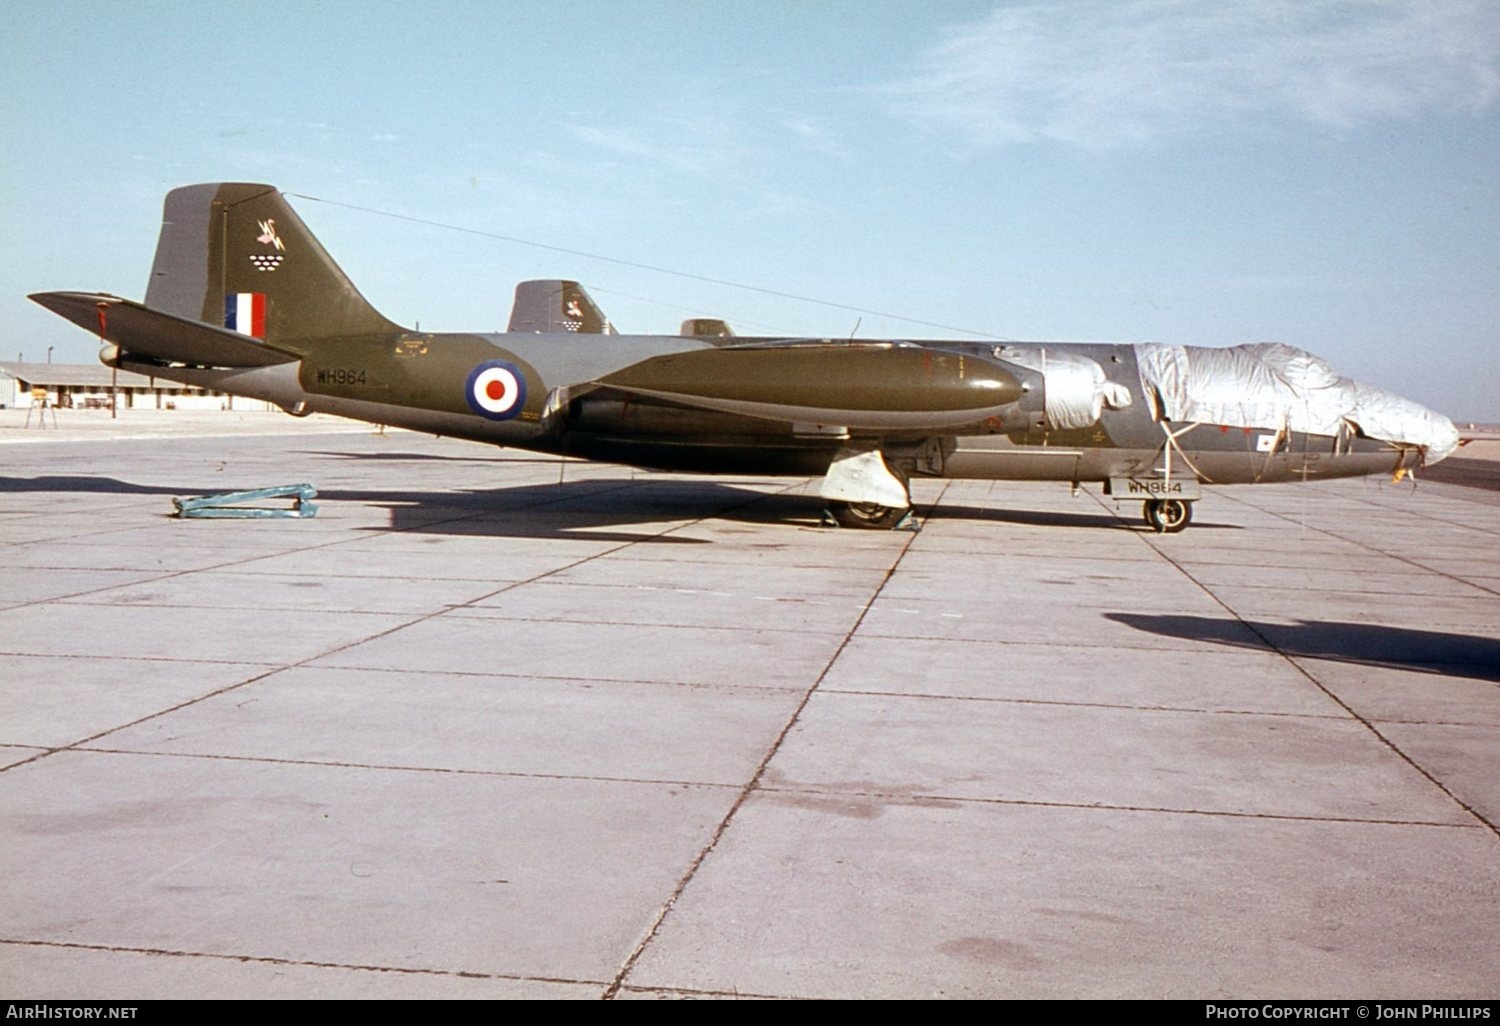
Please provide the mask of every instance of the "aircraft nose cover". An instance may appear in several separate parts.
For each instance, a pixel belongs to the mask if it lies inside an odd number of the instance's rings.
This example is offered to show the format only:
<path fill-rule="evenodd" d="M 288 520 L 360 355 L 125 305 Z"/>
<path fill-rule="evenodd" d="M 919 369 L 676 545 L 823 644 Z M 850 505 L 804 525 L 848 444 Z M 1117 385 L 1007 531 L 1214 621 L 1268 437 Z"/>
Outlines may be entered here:
<path fill-rule="evenodd" d="M 1160 419 L 1299 432 L 1333 437 L 1345 423 L 1355 426 L 1366 436 L 1400 445 L 1424 448 L 1426 463 L 1442 461 L 1458 447 L 1458 433 L 1448 418 L 1395 394 L 1339 376 L 1325 360 L 1299 349 L 1278 343 L 1252 343 L 1222 349 L 1141 343 L 1135 349 L 1143 388 Z"/>
<path fill-rule="evenodd" d="M 1347 419 L 1356 425 L 1368 436 L 1425 448 L 1425 464 L 1434 464 L 1452 454 L 1459 446 L 1459 434 L 1450 419 L 1413 401 L 1380 389 L 1353 382 L 1356 399 L 1355 408 L 1347 414 Z"/>

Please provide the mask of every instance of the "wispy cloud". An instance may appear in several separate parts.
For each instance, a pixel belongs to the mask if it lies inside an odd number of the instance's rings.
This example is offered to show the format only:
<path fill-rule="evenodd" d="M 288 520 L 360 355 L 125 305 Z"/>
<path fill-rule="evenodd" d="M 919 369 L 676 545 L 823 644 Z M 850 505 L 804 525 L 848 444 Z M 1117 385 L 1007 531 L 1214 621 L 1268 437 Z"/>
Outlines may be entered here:
<path fill-rule="evenodd" d="M 810 152 L 833 156 L 841 156 L 845 152 L 842 142 L 828 125 L 817 119 L 803 115 L 789 115 L 780 120 L 780 127 L 792 136 L 796 143 L 804 149 Z"/>
<path fill-rule="evenodd" d="M 733 166 L 746 150 L 746 143 L 733 123 L 723 118 L 682 114 L 646 116 L 633 121 L 604 127 L 585 124 L 570 125 L 568 130 L 574 139 L 591 149 L 609 154 L 612 158 L 641 167 L 668 170 L 692 176 L 715 176 Z"/>
<path fill-rule="evenodd" d="M 1282 116 L 1336 128 L 1434 113 L 1479 113 L 1500 100 L 1500 7 L 1491 0 L 1218 0 L 1080 0 L 1066 4 L 1003 6 L 980 20 L 956 27 L 919 57 L 914 72 L 883 89 L 897 113 L 952 133 L 966 145 L 989 145 L 1043 138 L 1096 146 L 1120 145 L 1177 132 L 1203 130 L 1250 116 Z"/>

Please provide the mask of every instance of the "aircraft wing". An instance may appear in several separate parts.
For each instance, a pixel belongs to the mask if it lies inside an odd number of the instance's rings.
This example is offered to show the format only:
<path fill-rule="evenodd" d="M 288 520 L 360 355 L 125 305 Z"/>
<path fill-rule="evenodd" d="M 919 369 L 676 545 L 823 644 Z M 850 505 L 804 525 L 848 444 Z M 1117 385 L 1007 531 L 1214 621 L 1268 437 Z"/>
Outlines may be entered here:
<path fill-rule="evenodd" d="M 978 356 L 887 342 L 789 340 L 785 342 L 720 346 L 654 356 L 602 377 L 591 384 L 682 405 L 773 420 L 875 430 L 935 429 L 975 423 L 1013 406 L 1022 396 L 1021 383 L 1005 364 Z"/>
<path fill-rule="evenodd" d="M 169 362 L 209 367 L 240 368 L 268 366 L 294 360 L 294 356 L 269 346 L 246 334 L 164 313 L 113 295 L 72 292 L 33 293 L 29 298 L 84 329 L 98 334 L 133 356 Z"/>

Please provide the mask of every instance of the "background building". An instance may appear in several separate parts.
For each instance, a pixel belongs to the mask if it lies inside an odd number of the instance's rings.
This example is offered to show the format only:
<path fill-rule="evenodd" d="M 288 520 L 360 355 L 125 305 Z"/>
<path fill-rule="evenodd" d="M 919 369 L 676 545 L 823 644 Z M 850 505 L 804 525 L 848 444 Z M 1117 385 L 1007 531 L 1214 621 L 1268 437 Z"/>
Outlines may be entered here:
<path fill-rule="evenodd" d="M 112 394 L 117 395 L 118 408 L 193 409 L 233 409 L 231 396 L 128 371 L 115 371 L 101 364 L 90 365 L 18 362 L 0 362 L 0 408 L 28 407 L 39 400 L 43 390 L 50 405 L 65 408 L 109 408 Z"/>

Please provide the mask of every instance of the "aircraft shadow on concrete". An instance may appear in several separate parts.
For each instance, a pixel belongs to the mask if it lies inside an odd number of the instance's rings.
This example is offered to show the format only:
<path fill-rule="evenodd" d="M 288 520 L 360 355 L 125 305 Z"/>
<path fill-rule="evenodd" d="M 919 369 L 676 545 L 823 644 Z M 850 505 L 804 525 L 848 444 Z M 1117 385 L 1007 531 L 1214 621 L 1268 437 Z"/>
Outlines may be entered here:
<path fill-rule="evenodd" d="M 179 496 L 206 493 L 189 491 L 178 487 L 143 485 L 107 477 L 90 475 L 50 475 L 31 478 L 0 477 L 0 493 L 29 493 L 33 492 L 127 494 L 141 495 L 158 494 Z M 226 491 L 231 489 L 220 484 L 209 491 Z"/>
<path fill-rule="evenodd" d="M 447 535 L 578 539 L 669 544 L 711 544 L 711 540 L 667 534 L 608 530 L 646 524 L 664 530 L 680 523 L 705 520 L 731 523 L 816 526 L 821 506 L 815 497 L 777 495 L 713 481 L 646 480 L 570 481 L 440 493 L 387 491 L 320 491 L 320 499 L 354 501 L 385 508 L 390 518 L 389 526 L 360 528 L 373 534 L 386 530 Z"/>
<path fill-rule="evenodd" d="M 327 450 L 294 450 L 293 454 L 332 459 L 366 461 L 395 462 L 453 462 L 491 464 L 522 463 L 539 466 L 568 464 L 583 467 L 589 465 L 576 460 L 559 457 L 551 458 L 535 455 L 510 455 L 454 456 L 439 454 L 399 452 L 365 453 Z"/>
<path fill-rule="evenodd" d="M 398 531 L 455 535 L 578 539 L 683 544 L 711 544 L 710 540 L 649 533 L 608 532 L 607 528 L 701 520 L 816 527 L 823 504 L 815 495 L 780 495 L 704 479 L 595 479 L 479 489 L 358 489 L 317 487 L 319 503 L 348 502 L 386 509 L 391 521 L 385 526 L 356 528 L 367 532 Z M 0 493 L 62 493 L 184 497 L 250 489 L 285 482 L 251 481 L 235 478 L 190 479 L 179 485 L 142 484 L 105 476 L 55 475 L 30 478 L 0 477 Z M 171 504 L 163 503 L 162 516 L 172 516 Z"/>
<path fill-rule="evenodd" d="M 1426 480 L 1489 491 L 1500 491 L 1500 461 L 1450 457 L 1439 464 L 1422 470 L 1422 478 Z"/>
<path fill-rule="evenodd" d="M 1155 533 L 1138 514 L 1139 503 L 1132 503 L 1122 507 L 1118 515 L 1103 510 L 1082 513 L 990 507 L 981 507 L 942 503 L 933 511 L 936 519 L 961 519 L 1029 526 L 1126 530 Z M 1239 525 L 1195 521 L 1186 530 L 1193 532 L 1204 530 L 1241 530 Z"/>
<path fill-rule="evenodd" d="M 813 487 L 778 495 L 711 478 L 658 477 L 645 472 L 634 478 L 592 478 L 478 489 L 328 488 L 317 486 L 316 475 L 290 473 L 285 481 L 252 480 L 216 475 L 173 485 L 143 484 L 95 475 L 58 475 L 29 478 L 0 478 L 0 491 L 135 495 L 196 496 L 310 480 L 318 490 L 319 502 L 354 502 L 386 508 L 392 518 L 388 527 L 363 529 L 478 535 L 611 539 L 599 527 L 704 519 L 753 524 L 818 527 L 824 505 Z M 1140 520 L 1107 512 L 1065 512 L 943 504 L 930 511 L 934 520 L 963 520 L 1066 529 L 1150 531 Z M 396 453 L 367 455 L 317 451 L 319 458 L 399 461 L 454 460 L 474 462 L 468 458 Z M 646 534 L 621 534 L 617 540 L 688 541 Z M 1188 530 L 1239 530 L 1237 525 L 1198 522 Z M 918 520 L 926 522 L 928 507 L 917 505 Z M 528 457 L 518 461 L 536 465 L 540 461 Z M 493 456 L 477 462 L 495 462 Z"/>
<path fill-rule="evenodd" d="M 1500 639 L 1361 623 L 1303 620 L 1292 623 L 1253 622 L 1184 615 L 1157 615 L 1130 613 L 1107 613 L 1106 618 L 1138 630 L 1163 636 L 1210 642 L 1243 649 L 1267 650 L 1259 640 L 1247 640 L 1245 626 L 1284 655 L 1500 683 Z"/>

